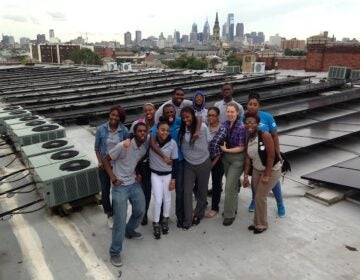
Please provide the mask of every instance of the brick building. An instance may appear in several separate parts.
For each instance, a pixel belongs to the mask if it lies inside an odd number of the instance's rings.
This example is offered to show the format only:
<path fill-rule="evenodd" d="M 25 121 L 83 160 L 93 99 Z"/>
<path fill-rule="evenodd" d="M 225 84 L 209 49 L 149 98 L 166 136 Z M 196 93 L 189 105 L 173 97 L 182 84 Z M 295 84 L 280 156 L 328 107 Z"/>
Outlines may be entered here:
<path fill-rule="evenodd" d="M 57 44 L 46 44 L 32 45 L 31 43 L 30 48 L 30 53 L 31 59 L 35 59 L 37 60 L 41 63 L 56 63 L 60 64 L 64 62 L 64 60 L 69 59 L 70 56 L 73 51 L 77 49 L 80 49 L 80 45 Z"/>
<path fill-rule="evenodd" d="M 305 45 L 306 47 L 305 40 L 299 40 L 295 38 L 289 39 L 291 40 L 285 40 L 287 39 L 283 38 L 281 40 L 281 47 L 284 51 L 285 49 L 298 50 L 305 50 Z"/>

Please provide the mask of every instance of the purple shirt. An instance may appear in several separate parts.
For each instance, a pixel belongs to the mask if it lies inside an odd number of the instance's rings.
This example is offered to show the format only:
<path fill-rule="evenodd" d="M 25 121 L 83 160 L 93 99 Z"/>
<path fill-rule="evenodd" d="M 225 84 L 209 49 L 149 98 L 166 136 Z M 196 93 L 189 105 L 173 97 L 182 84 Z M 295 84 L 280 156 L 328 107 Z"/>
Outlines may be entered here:
<path fill-rule="evenodd" d="M 225 140 L 227 148 L 232 148 L 240 146 L 246 146 L 246 131 L 244 126 L 241 120 L 237 120 L 230 129 L 230 121 L 225 121 L 220 128 L 212 140 L 210 144 L 210 154 L 211 158 L 218 157 L 221 153 L 220 147 Z"/>

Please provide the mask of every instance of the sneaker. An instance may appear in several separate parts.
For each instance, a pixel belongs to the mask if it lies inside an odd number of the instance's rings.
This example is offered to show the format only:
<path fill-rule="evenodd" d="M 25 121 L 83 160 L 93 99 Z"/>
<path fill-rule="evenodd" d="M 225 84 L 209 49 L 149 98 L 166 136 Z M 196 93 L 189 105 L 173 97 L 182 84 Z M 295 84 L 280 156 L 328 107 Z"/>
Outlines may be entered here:
<path fill-rule="evenodd" d="M 141 222 L 141 225 L 144 226 L 148 224 L 148 219 L 147 214 L 145 214 Z"/>
<path fill-rule="evenodd" d="M 114 255 L 116 256 L 111 256 L 111 260 L 110 258 L 112 264 L 117 267 L 121 267 L 123 264 L 121 260 L 121 259 L 120 255 Z"/>
<path fill-rule="evenodd" d="M 229 226 L 234 222 L 235 218 L 224 218 L 223 223 L 224 226 Z"/>
<path fill-rule="evenodd" d="M 125 237 L 129 239 L 132 239 L 139 240 L 143 239 L 143 235 L 141 233 L 137 232 L 134 231 L 134 232 L 130 234 L 126 233 L 125 232 Z"/>
<path fill-rule="evenodd" d="M 111 229 L 113 228 L 113 217 L 111 216 L 110 215 L 107 219 L 107 224 L 110 230 Z"/>
<path fill-rule="evenodd" d="M 278 216 L 281 218 L 285 217 L 286 215 L 285 207 L 283 203 L 280 203 L 277 205 L 278 209 Z"/>
<path fill-rule="evenodd" d="M 254 200 L 251 200 L 251 202 L 248 208 L 249 213 L 250 212 L 254 212 L 255 210 L 255 204 Z"/>

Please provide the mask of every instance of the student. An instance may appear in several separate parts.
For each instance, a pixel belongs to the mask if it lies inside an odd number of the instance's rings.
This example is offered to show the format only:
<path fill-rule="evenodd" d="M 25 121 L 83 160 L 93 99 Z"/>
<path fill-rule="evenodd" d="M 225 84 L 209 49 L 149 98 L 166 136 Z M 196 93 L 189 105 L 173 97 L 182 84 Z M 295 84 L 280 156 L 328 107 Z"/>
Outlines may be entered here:
<path fill-rule="evenodd" d="M 190 107 L 184 107 L 181 111 L 181 116 L 182 120 L 179 135 L 179 141 L 185 161 L 184 168 L 184 207 L 185 219 L 183 225 L 183 229 L 185 230 L 189 229 L 192 225 L 198 225 L 205 214 L 209 176 L 211 169 L 211 164 L 208 147 L 208 133 L 206 125 L 202 123 L 200 131 L 200 137 L 194 141 L 192 141 L 193 134 L 196 130 L 198 119 L 196 118 L 194 110 Z M 196 208 L 193 213 L 193 201 L 192 196 L 195 182 L 197 182 L 198 187 Z"/>
<path fill-rule="evenodd" d="M 194 109 L 196 117 L 201 117 L 202 122 L 206 124 L 207 124 L 207 114 L 208 110 L 205 107 L 205 96 L 203 92 L 204 91 L 196 91 L 193 96 L 192 103 L 192 108 Z"/>
<path fill-rule="evenodd" d="M 227 116 L 226 112 L 227 108 L 227 104 L 231 102 L 237 105 L 238 106 L 239 116 L 243 115 L 244 111 L 242 105 L 236 102 L 233 98 L 233 88 L 232 84 L 228 83 L 224 83 L 222 87 L 222 92 L 223 100 L 216 102 L 215 101 L 214 107 L 218 107 L 220 111 L 220 115 L 219 120 L 220 118 L 220 123 L 222 124 L 227 120 Z"/>
<path fill-rule="evenodd" d="M 222 178 L 224 174 L 223 165 L 221 160 L 218 156 L 216 159 L 212 159 L 212 167 L 211 171 L 212 185 L 212 189 L 211 193 L 212 199 L 211 209 L 206 215 L 207 218 L 211 218 L 217 215 L 219 211 L 219 204 L 221 196 L 222 186 Z M 219 116 L 220 110 L 216 107 L 210 107 L 208 110 L 208 117 L 207 115 L 208 123 L 208 127 L 209 141 L 211 141 L 214 137 L 218 131 L 220 127 Z"/>
<path fill-rule="evenodd" d="M 273 139 L 275 147 L 275 151 L 281 162 L 281 158 L 279 140 L 277 130 L 277 125 L 273 117 L 270 113 L 260 110 L 260 98 L 259 94 L 255 93 L 251 93 L 248 98 L 247 109 L 248 112 L 254 114 L 258 114 L 260 119 L 258 127 L 259 131 L 266 131 L 270 133 Z M 281 185 L 280 180 L 274 185 L 272 191 L 277 202 L 278 214 L 279 217 L 285 217 L 286 213 L 281 190 Z M 249 212 L 255 212 L 255 205 L 253 197 L 249 206 Z"/>
<path fill-rule="evenodd" d="M 106 172 L 104 168 L 103 159 L 108 152 L 119 143 L 124 140 L 128 137 L 128 129 L 122 124 L 125 120 L 125 113 L 124 109 L 120 106 L 115 106 L 110 109 L 109 117 L 108 121 L 97 127 L 95 138 L 95 151 L 98 162 L 98 169 L 102 192 L 102 198 L 101 200 L 104 211 L 107 216 L 107 223 L 109 228 L 112 229 L 113 225 L 113 212 L 110 200 L 110 188 L 111 186 L 110 179 Z"/>
<path fill-rule="evenodd" d="M 149 152 L 142 159 L 139 163 L 137 167 L 142 178 L 141 185 L 143 189 L 145 197 L 146 202 L 145 213 L 143 219 L 141 223 L 143 226 L 148 224 L 148 218 L 147 214 L 151 198 L 151 174 L 149 164 Z M 150 132 L 155 123 L 154 118 L 156 110 L 155 106 L 151 103 L 145 103 L 143 107 L 143 111 L 144 117 L 137 120 L 133 122 L 129 132 L 133 134 L 133 128 L 138 122 L 142 122 L 146 124 L 147 131 Z"/>
<path fill-rule="evenodd" d="M 172 104 L 174 107 L 176 114 L 176 116 L 179 116 L 180 114 L 181 109 L 186 106 L 192 106 L 192 102 L 189 100 L 184 99 L 185 95 L 184 90 L 181 88 L 175 88 L 172 93 L 172 99 L 167 101 L 159 107 L 155 114 L 155 123 L 157 123 L 158 122 L 160 117 L 163 113 L 163 109 L 166 104 Z"/>
<path fill-rule="evenodd" d="M 110 251 L 111 263 L 115 266 L 122 266 L 121 257 L 122 245 L 124 236 L 130 239 L 142 239 L 144 236 L 134 230 L 139 226 L 145 211 L 145 199 L 144 194 L 139 183 L 140 179 L 136 174 L 135 169 L 138 162 L 146 153 L 148 146 L 146 125 L 143 123 L 139 123 L 134 126 L 134 137 L 130 142 L 130 147 L 127 149 L 124 148 L 124 142 L 119 143 L 105 156 L 104 161 L 105 168 L 110 178 L 112 186 L 113 217 L 114 223 L 112 233 L 112 241 Z M 132 215 L 126 224 L 127 214 L 127 205 L 128 199 L 132 206 Z M 109 165 L 112 160 L 114 165 Z"/>
<path fill-rule="evenodd" d="M 258 128 L 260 121 L 259 115 L 248 112 L 244 117 L 244 122 L 249 136 L 247 146 L 247 152 L 244 176 L 244 186 L 249 186 L 250 184 L 248 176 L 249 176 L 250 167 L 252 166 L 252 185 L 254 189 L 255 197 L 254 195 L 255 206 L 254 223 L 247 228 L 255 234 L 259 234 L 263 232 L 268 228 L 267 215 L 267 196 L 275 184 L 279 179 L 281 175 L 281 163 L 275 152 L 275 145 L 271 134 L 266 131 L 260 131 Z"/>
<path fill-rule="evenodd" d="M 163 217 L 161 223 L 161 229 L 163 234 L 167 234 L 169 230 L 168 222 L 170 213 L 171 203 L 171 191 L 175 190 L 176 174 L 176 170 L 178 155 L 177 143 L 172 139 L 169 133 L 169 125 L 165 118 L 161 117 L 157 126 L 157 130 L 156 145 L 163 151 L 161 152 L 172 160 L 172 165 L 169 165 L 164 162 L 162 158 L 151 149 L 149 154 L 151 175 L 151 181 L 154 199 L 153 224 L 154 235 L 155 239 L 160 239 L 161 234 L 160 227 L 160 217 L 161 207 L 163 203 Z"/>
<path fill-rule="evenodd" d="M 211 157 L 213 161 L 221 157 L 224 169 L 226 179 L 225 188 L 224 215 L 223 225 L 228 226 L 232 224 L 235 219 L 238 207 L 238 198 L 239 178 L 243 172 L 244 164 L 245 138 L 246 138 L 244 126 L 240 119 L 240 113 L 238 105 L 231 102 L 227 104 L 227 120 L 222 125 L 212 140 L 210 145 Z"/>

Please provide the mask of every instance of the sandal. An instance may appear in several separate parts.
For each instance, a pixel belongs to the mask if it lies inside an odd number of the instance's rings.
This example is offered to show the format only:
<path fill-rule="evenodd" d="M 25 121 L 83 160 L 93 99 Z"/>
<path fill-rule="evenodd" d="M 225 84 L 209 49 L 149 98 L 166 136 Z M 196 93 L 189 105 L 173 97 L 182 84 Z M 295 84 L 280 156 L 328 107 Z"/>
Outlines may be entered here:
<path fill-rule="evenodd" d="M 265 230 L 266 232 L 266 228 L 262 228 L 258 229 L 260 228 L 255 228 L 253 232 L 255 234 L 260 234 L 264 232 Z"/>
<path fill-rule="evenodd" d="M 206 214 L 206 218 L 211 218 L 215 217 L 218 213 L 218 212 L 214 210 L 211 210 Z"/>
<path fill-rule="evenodd" d="M 249 226 L 248 227 L 249 232 L 250 231 L 254 231 L 255 229 L 255 225 L 251 225 Z"/>

